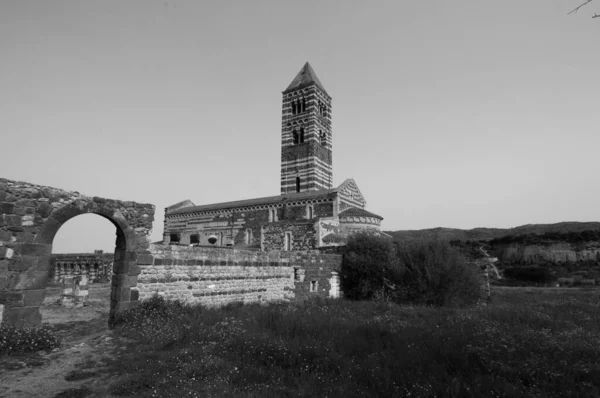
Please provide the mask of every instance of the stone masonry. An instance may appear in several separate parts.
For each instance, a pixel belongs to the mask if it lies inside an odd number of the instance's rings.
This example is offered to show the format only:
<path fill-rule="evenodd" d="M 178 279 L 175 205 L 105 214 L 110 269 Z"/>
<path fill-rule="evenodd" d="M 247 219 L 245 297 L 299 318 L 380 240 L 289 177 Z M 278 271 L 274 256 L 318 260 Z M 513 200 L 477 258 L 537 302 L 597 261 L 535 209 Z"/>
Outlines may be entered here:
<path fill-rule="evenodd" d="M 0 178 L 0 311 L 3 322 L 24 327 L 41 325 L 41 317 L 39 308 L 44 299 L 51 263 L 52 243 L 55 235 L 61 226 L 70 219 L 81 214 L 92 213 L 97 214 L 111 221 L 116 227 L 116 244 L 113 267 L 110 321 L 120 312 L 134 306 L 137 301 L 137 293 L 131 293 L 131 287 L 136 285 L 140 269 L 137 263 L 137 257 L 148 253 L 149 240 L 155 209 L 155 205 L 85 196 L 77 192 L 70 192 L 55 188 Z"/>
<path fill-rule="evenodd" d="M 175 246 L 153 244 L 150 248 L 150 255 L 140 256 L 140 274 L 136 286 L 131 289 L 139 293 L 139 299 L 145 299 L 157 294 L 169 299 L 178 299 L 188 303 L 217 306 L 233 302 L 301 301 L 313 297 L 339 297 L 339 280 L 338 273 L 341 266 L 341 256 L 334 254 L 321 254 L 317 252 L 282 252 L 278 251 L 262 252 L 222 248 L 214 248 Z"/>

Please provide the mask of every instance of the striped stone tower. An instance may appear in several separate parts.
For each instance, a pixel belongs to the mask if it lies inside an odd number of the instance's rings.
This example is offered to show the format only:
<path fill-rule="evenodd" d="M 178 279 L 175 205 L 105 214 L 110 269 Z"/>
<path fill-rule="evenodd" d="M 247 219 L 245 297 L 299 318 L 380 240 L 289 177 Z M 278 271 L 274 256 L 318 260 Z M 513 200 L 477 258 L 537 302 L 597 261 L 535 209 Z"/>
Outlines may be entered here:
<path fill-rule="evenodd" d="M 332 171 L 332 139 L 331 116 L 331 99 L 308 62 L 307 62 L 283 93 L 282 122 L 281 194 L 319 190 L 332 188 L 333 184 Z"/>

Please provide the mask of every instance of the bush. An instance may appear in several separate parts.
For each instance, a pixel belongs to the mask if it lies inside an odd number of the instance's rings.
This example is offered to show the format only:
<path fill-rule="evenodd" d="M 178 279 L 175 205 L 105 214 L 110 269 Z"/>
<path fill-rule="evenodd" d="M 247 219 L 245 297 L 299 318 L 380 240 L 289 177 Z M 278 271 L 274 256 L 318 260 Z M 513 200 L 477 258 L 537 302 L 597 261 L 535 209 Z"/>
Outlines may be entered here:
<path fill-rule="evenodd" d="M 541 267 L 512 267 L 504 270 L 504 277 L 510 278 L 522 281 L 534 282 L 539 283 L 546 283 L 556 281 L 557 277 L 551 274 L 549 270 L 545 268 Z"/>
<path fill-rule="evenodd" d="M 423 240 L 399 245 L 397 251 L 400 263 L 405 271 L 401 279 L 401 285 L 396 297 L 396 301 L 439 306 L 462 306 L 472 304 L 478 301 L 481 296 L 481 288 L 482 280 L 479 274 L 480 270 L 476 266 L 467 264 L 465 259 L 458 249 L 451 246 L 447 241 L 439 240 Z"/>
<path fill-rule="evenodd" d="M 50 330 L 42 328 L 18 328 L 14 326 L 10 326 L 5 324 L 0 324 L 0 355 L 12 355 L 56 348 L 60 346 L 60 339 Z"/>
<path fill-rule="evenodd" d="M 355 300 L 364 300 L 389 297 L 401 275 L 401 270 L 398 265 L 393 244 L 390 240 L 365 232 L 351 235 L 344 249 L 341 273 L 341 282 L 345 297 Z"/>

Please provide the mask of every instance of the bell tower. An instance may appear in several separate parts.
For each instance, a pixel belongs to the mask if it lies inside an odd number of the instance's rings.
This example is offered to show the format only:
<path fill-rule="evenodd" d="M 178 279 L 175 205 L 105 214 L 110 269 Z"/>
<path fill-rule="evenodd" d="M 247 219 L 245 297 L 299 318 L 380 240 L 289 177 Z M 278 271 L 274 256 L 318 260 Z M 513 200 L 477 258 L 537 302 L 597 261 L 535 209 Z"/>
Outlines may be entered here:
<path fill-rule="evenodd" d="M 283 93 L 282 106 L 282 139 L 281 172 L 281 194 L 319 190 L 332 188 L 333 184 L 332 175 L 332 140 L 331 117 L 331 99 L 308 62 L 307 62 Z"/>

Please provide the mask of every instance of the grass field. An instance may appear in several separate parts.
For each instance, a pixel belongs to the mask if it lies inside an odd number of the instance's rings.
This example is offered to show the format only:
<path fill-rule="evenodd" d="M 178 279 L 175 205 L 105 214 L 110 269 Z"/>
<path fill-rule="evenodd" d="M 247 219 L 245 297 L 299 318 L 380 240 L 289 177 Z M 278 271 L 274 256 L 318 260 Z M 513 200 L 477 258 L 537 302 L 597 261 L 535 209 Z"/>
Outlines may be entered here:
<path fill-rule="evenodd" d="M 234 397 L 289 397 L 296 396 L 329 397 L 387 396 L 436 397 L 599 397 L 600 391 L 600 291 L 579 289 L 507 288 L 493 288 L 493 303 L 487 306 L 465 309 L 415 307 L 340 300 L 311 302 L 305 305 L 232 306 L 219 310 L 209 310 L 156 301 L 147 302 L 131 312 L 117 330 L 120 335 L 135 340 L 112 366 L 114 373 L 127 376 L 112 387 L 112 394 L 120 396 L 192 397 L 197 396 Z"/>

